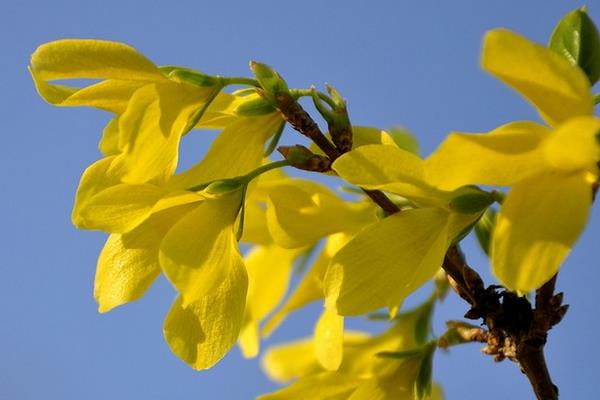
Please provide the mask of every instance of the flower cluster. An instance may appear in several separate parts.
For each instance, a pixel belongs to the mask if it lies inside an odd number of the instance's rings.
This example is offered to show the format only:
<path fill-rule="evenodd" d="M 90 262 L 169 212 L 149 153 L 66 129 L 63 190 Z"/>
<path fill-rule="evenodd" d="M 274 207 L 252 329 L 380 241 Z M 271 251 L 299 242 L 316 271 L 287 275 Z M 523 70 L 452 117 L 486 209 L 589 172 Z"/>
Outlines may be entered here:
<path fill-rule="evenodd" d="M 449 248 L 457 245 L 475 226 L 483 227 L 482 216 L 498 207 L 496 221 L 486 219 L 492 271 L 504 287 L 523 296 L 554 277 L 586 224 L 600 174 L 600 119 L 594 116 L 594 98 L 590 89 L 600 75 L 600 60 L 596 69 L 537 44 L 505 29 L 490 30 L 483 41 L 483 69 L 512 87 L 534 105 L 544 122 L 514 121 L 484 134 L 452 133 L 429 157 L 420 158 L 413 139 L 406 132 L 351 126 L 343 98 L 331 87 L 328 95 L 312 89 L 290 89 L 277 73 L 263 64 L 251 63 L 255 78 L 230 78 L 173 66 L 159 67 L 125 44 L 95 40 L 61 40 L 40 46 L 31 57 L 30 71 L 38 91 L 47 102 L 59 106 L 92 106 L 113 114 L 98 145 L 103 157 L 89 166 L 82 175 L 71 216 L 76 227 L 103 231 L 110 234 L 98 259 L 94 293 L 101 313 L 142 297 L 158 275 L 163 274 L 179 293 L 164 323 L 164 337 L 175 354 L 195 369 L 208 369 L 218 362 L 237 342 L 246 358 L 258 355 L 261 337 L 268 336 L 289 314 L 313 302 L 322 300 L 324 308 L 311 338 L 269 350 L 263 365 L 273 380 L 295 383 L 260 399 L 441 399 L 441 389 L 431 383 L 431 362 L 439 340 L 429 337 L 433 305 L 446 292 L 445 277 L 439 273 Z M 383 213 L 365 195 L 351 201 L 323 185 L 310 180 L 290 177 L 278 168 L 287 166 L 334 175 L 370 195 L 383 197 L 399 212 Z M 220 131 L 205 155 L 190 169 L 177 172 L 180 138 L 204 129 Z M 387 329 L 377 336 L 344 331 L 345 318 L 377 312 L 386 308 Z M 288 122 L 315 142 L 310 149 L 301 145 L 279 148 L 285 160 L 268 162 Z M 321 134 L 316 126 L 302 132 L 306 119 L 297 99 L 310 96 L 328 124 L 329 136 Z M 437 275 L 437 292 L 413 311 L 400 312 L 404 299 Z M 294 265 L 312 264 L 289 296 L 285 299 Z M 56 80 L 94 79 L 85 87 L 65 86 Z M 232 85 L 245 87 L 233 92 L 225 90 Z"/>

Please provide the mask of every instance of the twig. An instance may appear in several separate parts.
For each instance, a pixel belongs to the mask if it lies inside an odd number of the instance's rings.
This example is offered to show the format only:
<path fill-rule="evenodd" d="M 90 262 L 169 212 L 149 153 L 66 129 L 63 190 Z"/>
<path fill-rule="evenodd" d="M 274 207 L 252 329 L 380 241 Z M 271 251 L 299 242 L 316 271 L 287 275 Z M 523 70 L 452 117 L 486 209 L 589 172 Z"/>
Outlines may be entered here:
<path fill-rule="evenodd" d="M 290 123 L 294 129 L 314 142 L 329 158 L 332 162 L 341 155 L 340 151 L 332 144 L 322 132 L 315 121 L 312 118 L 292 96 L 286 93 L 277 94 L 276 100 L 278 109 L 286 121 Z M 369 197 L 384 210 L 387 215 L 390 215 L 400 211 L 400 208 L 389 199 L 383 192 L 376 190 L 367 190 L 361 188 L 364 192 Z"/>
<path fill-rule="evenodd" d="M 508 358 L 518 363 L 521 369 L 528 379 L 538 400 L 558 400 L 558 389 L 551 379 L 544 356 L 544 348 L 549 330 L 560 321 L 569 307 L 562 304 L 563 293 L 554 295 L 556 275 L 536 291 L 535 310 L 527 300 L 496 285 L 483 289 L 483 283 L 476 272 L 467 265 L 459 249 L 453 245 L 449 250 L 444 263 L 444 269 L 451 278 L 452 285 L 460 296 L 472 305 L 465 317 L 472 319 L 483 318 L 484 324 L 488 326 L 487 345 L 482 352 L 495 356 L 496 362 Z"/>

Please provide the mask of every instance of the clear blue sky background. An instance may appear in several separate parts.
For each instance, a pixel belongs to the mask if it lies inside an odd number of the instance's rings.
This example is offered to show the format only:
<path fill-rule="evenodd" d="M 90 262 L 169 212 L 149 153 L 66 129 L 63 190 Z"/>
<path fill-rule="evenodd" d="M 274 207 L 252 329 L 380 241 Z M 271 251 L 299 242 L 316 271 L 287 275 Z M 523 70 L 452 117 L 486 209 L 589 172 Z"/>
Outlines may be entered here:
<path fill-rule="evenodd" d="M 452 130 L 485 131 L 512 120 L 537 118 L 532 108 L 501 83 L 483 73 L 478 66 L 481 38 L 486 30 L 503 25 L 545 43 L 556 21 L 566 12 L 583 4 L 569 1 L 314 1 L 73 1 L 3 1 L 0 16 L 0 131 L 3 139 L 0 161 L 1 196 L 0 269 L 0 399 L 248 399 L 276 387 L 261 373 L 257 360 L 244 361 L 236 348 L 214 370 L 196 373 L 171 354 L 162 337 L 162 322 L 175 293 L 162 278 L 141 301 L 100 316 L 91 294 L 96 258 L 104 240 L 104 234 L 76 231 L 69 222 L 72 200 L 81 171 L 100 156 L 95 146 L 108 116 L 92 109 L 55 109 L 38 98 L 26 69 L 30 53 L 42 42 L 69 37 L 113 39 L 129 43 L 159 64 L 178 64 L 227 75 L 247 75 L 247 62 L 254 58 L 274 65 L 294 87 L 332 82 L 347 98 L 354 123 L 381 127 L 402 124 L 417 134 L 426 155 Z M 600 220 L 596 214 L 560 274 L 559 283 L 571 308 L 564 322 L 551 332 L 547 359 L 564 399 L 598 399 L 598 285 L 600 274 L 597 258 Z M 468 345 L 436 357 L 435 376 L 444 385 L 448 399 L 532 399 L 526 380 L 510 362 L 497 364 L 479 353 L 478 345 Z M 270 343 L 302 336 L 310 333 L 317 308 L 312 308 L 288 321 Z M 443 319 L 459 318 L 467 308 L 452 295 L 438 312 L 436 329 L 439 334 Z M 480 267 L 489 282 L 488 265 L 470 241 L 465 247 L 471 263 Z M 589 1 L 591 15 L 600 22 L 600 4 Z"/>

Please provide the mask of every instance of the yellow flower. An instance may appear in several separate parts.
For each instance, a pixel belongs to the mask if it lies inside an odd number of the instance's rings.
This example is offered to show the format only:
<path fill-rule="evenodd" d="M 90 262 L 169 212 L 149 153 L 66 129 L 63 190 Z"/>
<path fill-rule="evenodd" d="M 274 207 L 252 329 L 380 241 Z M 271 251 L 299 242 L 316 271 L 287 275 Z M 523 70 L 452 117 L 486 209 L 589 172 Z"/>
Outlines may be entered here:
<path fill-rule="evenodd" d="M 463 230 L 476 220 L 481 212 L 462 214 L 454 211 L 450 205 L 453 198 L 453 192 L 440 190 L 426 181 L 424 161 L 417 156 L 395 146 L 374 144 L 359 147 L 340 157 L 333 163 L 333 169 L 346 181 L 365 188 L 382 190 L 400 195 L 410 200 L 420 208 L 408 209 L 390 216 L 364 229 L 334 256 L 329 266 L 325 280 L 325 290 L 329 306 L 336 308 L 340 315 L 358 315 L 387 306 L 394 314 L 404 298 L 434 276 L 441 265 L 447 249 Z"/>
<path fill-rule="evenodd" d="M 409 313 L 399 316 L 392 327 L 381 334 L 374 336 L 358 332 L 347 332 L 343 338 L 344 359 L 337 371 L 325 371 L 314 350 L 312 338 L 273 347 L 268 350 L 263 359 L 263 366 L 268 375 L 277 382 L 284 383 L 295 380 L 292 384 L 271 394 L 260 396 L 258 400 L 279 400 L 303 398 L 322 400 L 334 398 L 339 399 L 413 399 L 414 387 L 418 371 L 424 356 L 417 351 L 414 356 L 398 359 L 376 356 L 381 352 L 398 352 L 416 350 L 420 344 L 414 335 L 419 313 Z M 429 399 L 442 399 L 441 390 L 436 384 Z"/>
<path fill-rule="evenodd" d="M 532 122 L 515 122 L 500 127 L 485 135 L 454 133 L 427 159 L 427 178 L 441 188 L 448 190 L 467 184 L 508 185 L 512 187 L 500 209 L 491 245 L 491 257 L 494 275 L 508 288 L 523 293 L 539 287 L 556 273 L 586 224 L 592 200 L 591 183 L 597 180 L 600 152 L 595 136 L 600 129 L 600 119 L 593 117 L 593 101 L 590 84 L 584 73 L 557 54 L 510 31 L 499 29 L 487 33 L 484 43 L 482 62 L 483 68 L 515 89 L 535 106 L 549 127 Z"/>
<path fill-rule="evenodd" d="M 247 319 L 258 322 L 279 300 L 274 292 L 267 301 L 276 303 L 265 305 L 252 295 L 247 303 L 248 274 L 239 251 L 234 229 L 242 199 L 240 190 L 217 196 L 189 189 L 200 184 L 247 174 L 261 165 L 266 141 L 280 128 L 283 119 L 274 112 L 253 117 L 237 115 L 237 108 L 255 100 L 256 95 L 218 95 L 198 122 L 197 115 L 216 94 L 214 87 L 200 87 L 168 78 L 161 70 L 133 49 L 120 43 L 84 40 L 65 40 L 42 45 L 33 55 L 30 69 L 40 93 L 50 103 L 66 106 L 85 105 L 97 107 L 117 114 L 105 130 L 100 146 L 106 157 L 92 164 L 83 174 L 77 194 L 73 214 L 73 221 L 79 228 L 98 229 L 111 233 L 98 261 L 94 293 L 101 312 L 140 298 L 162 270 L 180 294 L 165 321 L 165 338 L 174 352 L 195 369 L 210 368 L 234 345 Z M 224 128 L 201 162 L 189 170 L 174 176 L 180 138 L 194 126 L 199 127 Z M 53 84 L 50 80 L 75 78 L 104 79 L 81 89 Z M 259 278 L 253 257 L 249 257 L 250 287 L 272 283 Z"/>

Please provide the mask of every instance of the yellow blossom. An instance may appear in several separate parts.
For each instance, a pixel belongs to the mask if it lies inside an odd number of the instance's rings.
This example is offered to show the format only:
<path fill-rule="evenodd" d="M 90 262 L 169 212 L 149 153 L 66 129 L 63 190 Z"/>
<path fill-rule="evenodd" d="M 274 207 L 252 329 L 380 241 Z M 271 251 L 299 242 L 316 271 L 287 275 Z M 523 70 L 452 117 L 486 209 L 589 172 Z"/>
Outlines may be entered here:
<path fill-rule="evenodd" d="M 488 33 L 485 38 L 482 60 L 483 68 L 515 89 L 534 105 L 549 126 L 531 122 L 515 122 L 500 127 L 485 135 L 454 133 L 427 159 L 427 178 L 448 191 L 465 184 L 512 185 L 499 211 L 491 246 L 492 271 L 506 287 L 524 293 L 539 287 L 556 273 L 586 224 L 592 200 L 592 183 L 597 180 L 600 151 L 595 137 L 600 129 L 600 119 L 593 116 L 593 102 L 590 84 L 584 73 L 559 55 L 508 30 L 498 29 Z"/>
<path fill-rule="evenodd" d="M 374 144 L 356 148 L 335 161 L 333 168 L 340 176 L 349 182 L 365 188 L 382 190 L 400 195 L 412 201 L 418 208 L 408 209 L 387 217 L 363 230 L 335 255 L 331 261 L 325 279 L 325 289 L 328 303 L 342 315 L 358 315 L 387 306 L 393 313 L 405 297 L 433 277 L 442 264 L 446 250 L 462 231 L 479 217 L 481 211 L 465 214 L 454 211 L 451 206 L 452 192 L 442 190 L 431 184 L 425 178 L 425 162 L 417 156 L 395 146 Z"/>
<path fill-rule="evenodd" d="M 346 332 L 343 341 L 345 358 L 337 371 L 325 371 L 319 361 L 312 345 L 313 339 L 308 339 L 273 347 L 264 355 L 263 366 L 269 376 L 279 382 L 284 383 L 295 380 L 292 384 L 273 393 L 261 396 L 259 400 L 277 400 L 294 399 L 303 397 L 319 400 L 332 399 L 413 399 L 415 380 L 423 359 L 419 349 L 415 334 L 415 329 L 418 319 L 418 314 L 409 312 L 398 317 L 391 327 L 381 334 L 373 336 L 358 332 Z M 397 359 L 377 356 L 382 352 L 398 352 L 416 350 L 414 356 Z M 435 385 L 430 399 L 441 399 L 442 395 L 439 386 Z"/>

